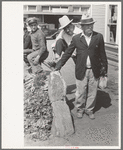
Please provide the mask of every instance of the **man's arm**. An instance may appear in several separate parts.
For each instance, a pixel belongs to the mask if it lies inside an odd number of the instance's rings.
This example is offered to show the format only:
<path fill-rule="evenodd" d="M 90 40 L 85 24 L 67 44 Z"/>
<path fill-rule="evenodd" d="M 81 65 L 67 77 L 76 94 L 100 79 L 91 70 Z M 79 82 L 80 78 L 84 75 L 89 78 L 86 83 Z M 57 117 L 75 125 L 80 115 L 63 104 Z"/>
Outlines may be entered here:
<path fill-rule="evenodd" d="M 38 43 L 40 48 L 39 51 L 39 56 L 40 56 L 47 50 L 46 41 L 45 35 L 41 32 L 38 36 Z"/>
<path fill-rule="evenodd" d="M 33 62 L 34 65 L 37 65 L 39 63 L 39 59 L 46 50 L 47 50 L 46 41 L 45 35 L 44 35 L 41 31 L 39 35 L 38 33 L 38 37 L 36 38 L 38 38 L 38 42 L 39 46 L 40 47 L 39 52 L 37 56 Z"/>
<path fill-rule="evenodd" d="M 61 58 L 58 62 L 55 67 L 55 71 L 58 70 L 62 69 L 61 68 L 67 61 L 71 56 L 73 52 L 75 49 L 75 47 L 74 40 L 72 40 L 70 45 L 69 46 L 66 50 L 64 54 L 63 54 Z"/>

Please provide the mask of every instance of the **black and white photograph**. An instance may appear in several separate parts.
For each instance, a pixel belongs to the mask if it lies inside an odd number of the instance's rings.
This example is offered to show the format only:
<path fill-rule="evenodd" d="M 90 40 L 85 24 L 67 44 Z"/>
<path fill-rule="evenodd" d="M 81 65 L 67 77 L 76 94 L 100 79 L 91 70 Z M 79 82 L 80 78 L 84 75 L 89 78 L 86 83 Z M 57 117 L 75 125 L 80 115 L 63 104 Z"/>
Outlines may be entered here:
<path fill-rule="evenodd" d="M 3 78 L 2 121 L 2 148 L 19 148 L 62 149 L 116 149 L 121 148 L 121 89 L 121 28 L 121 2 L 114 2 L 106 1 L 102 2 L 96 1 L 48 1 L 18 1 L 8 2 L 2 1 L 2 64 L 3 70 L 2 74 Z M 5 92 L 6 87 L 9 93 Z"/>

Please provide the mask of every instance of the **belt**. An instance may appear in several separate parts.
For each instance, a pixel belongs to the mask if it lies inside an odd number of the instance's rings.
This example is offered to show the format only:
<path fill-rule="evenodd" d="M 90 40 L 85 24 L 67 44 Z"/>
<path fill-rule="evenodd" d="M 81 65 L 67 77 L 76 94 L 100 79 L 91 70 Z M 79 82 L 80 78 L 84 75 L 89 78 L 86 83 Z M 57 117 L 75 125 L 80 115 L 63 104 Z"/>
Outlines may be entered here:
<path fill-rule="evenodd" d="M 86 67 L 86 69 L 92 69 L 90 66 L 90 68 Z"/>

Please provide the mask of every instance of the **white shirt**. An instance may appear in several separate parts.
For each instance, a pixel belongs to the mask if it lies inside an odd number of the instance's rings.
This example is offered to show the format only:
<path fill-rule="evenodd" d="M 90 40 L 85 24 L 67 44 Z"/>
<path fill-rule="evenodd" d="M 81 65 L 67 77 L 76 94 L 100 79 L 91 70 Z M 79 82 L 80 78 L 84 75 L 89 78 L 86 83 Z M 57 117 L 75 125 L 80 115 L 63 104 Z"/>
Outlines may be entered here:
<path fill-rule="evenodd" d="M 76 35 L 77 34 L 82 33 L 82 30 L 79 28 L 75 26 L 73 33 L 73 35 L 71 36 L 65 33 L 66 32 L 62 29 L 57 37 L 55 41 L 51 46 L 52 48 L 55 47 L 56 43 L 58 39 L 64 39 L 68 45 L 69 46 L 72 40 L 72 37 Z"/>
<path fill-rule="evenodd" d="M 88 37 L 89 36 L 87 36 L 83 33 L 82 32 L 81 36 L 84 36 L 86 41 L 89 47 L 89 45 L 91 40 L 92 34 Z M 91 68 L 91 64 L 89 56 L 87 57 L 86 66 L 87 68 Z"/>

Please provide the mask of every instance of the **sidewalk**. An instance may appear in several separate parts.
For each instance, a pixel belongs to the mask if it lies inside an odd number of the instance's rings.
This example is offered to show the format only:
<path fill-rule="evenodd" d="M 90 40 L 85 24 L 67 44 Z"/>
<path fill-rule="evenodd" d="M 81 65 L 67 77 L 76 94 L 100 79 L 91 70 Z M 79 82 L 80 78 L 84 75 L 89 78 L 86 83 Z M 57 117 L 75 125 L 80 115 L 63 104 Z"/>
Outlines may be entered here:
<path fill-rule="evenodd" d="M 74 110 L 75 92 L 76 88 L 75 81 L 75 67 L 72 59 L 70 58 L 66 64 L 61 70 L 62 75 L 67 85 L 67 98 L 68 102 L 67 102 L 71 112 L 75 129 L 75 134 L 72 135 L 66 139 L 58 138 L 51 139 L 46 141 L 35 142 L 27 140 L 25 140 L 25 145 L 32 146 L 64 146 L 64 148 L 69 148 L 69 149 L 78 148 L 81 146 L 91 146 L 118 146 L 119 135 L 119 101 L 118 92 L 119 88 L 118 83 L 118 66 L 108 64 L 108 87 L 103 91 L 98 89 L 96 106 L 95 109 L 95 120 L 90 120 L 88 116 L 84 115 L 83 119 L 78 119 Z M 50 57 L 49 55 L 48 60 L 51 60 L 52 56 L 52 52 L 50 48 L 52 41 L 48 41 L 48 48 L 50 52 Z M 48 70 L 48 68 L 44 66 L 42 67 L 46 70 Z"/>
<path fill-rule="evenodd" d="M 91 145 L 108 145 L 117 146 L 118 144 L 118 114 L 119 108 L 118 87 L 118 71 L 119 71 L 118 67 L 118 63 L 114 62 L 114 64 L 112 63 L 113 61 L 108 60 L 108 62 L 110 62 L 108 66 L 108 86 L 104 91 L 98 90 L 97 97 L 97 102 L 95 110 L 95 115 L 96 119 L 94 121 L 90 120 L 89 120 L 88 116 L 84 115 L 84 117 L 80 120 L 73 115 L 76 132 L 69 140 L 72 146 L 73 145 L 79 145 L 81 146 L 86 145 L 84 146 Z M 75 81 L 75 69 L 74 64 L 71 58 L 70 58 L 63 68 L 61 70 L 62 75 L 64 78 L 67 84 L 67 94 L 68 104 L 70 108 L 71 112 L 75 111 L 74 110 L 74 105 L 73 105 L 75 98 L 75 92 L 76 88 Z M 92 133 L 94 137 L 90 137 L 92 136 L 87 132 L 92 132 Z M 79 140 L 82 139 L 84 140 Z"/>

